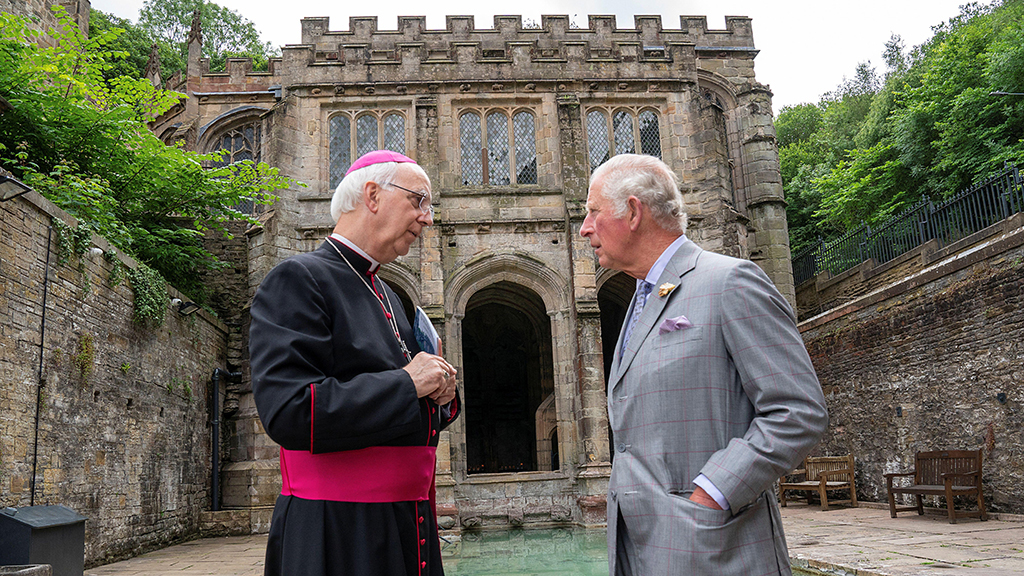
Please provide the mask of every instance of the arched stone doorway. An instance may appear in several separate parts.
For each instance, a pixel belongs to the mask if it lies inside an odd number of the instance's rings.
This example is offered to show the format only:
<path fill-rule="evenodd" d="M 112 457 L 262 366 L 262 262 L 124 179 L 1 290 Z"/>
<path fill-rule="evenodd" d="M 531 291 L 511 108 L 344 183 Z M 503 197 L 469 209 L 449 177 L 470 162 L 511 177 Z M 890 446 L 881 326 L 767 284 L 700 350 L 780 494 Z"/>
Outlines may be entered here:
<path fill-rule="evenodd" d="M 538 452 L 537 419 L 540 407 L 554 392 L 553 363 L 550 320 L 541 297 L 527 287 L 504 281 L 487 286 L 473 295 L 467 304 L 462 326 L 467 472 L 471 474 L 531 471 L 550 468 L 550 460 L 541 465 Z"/>
<path fill-rule="evenodd" d="M 614 273 L 605 279 L 600 285 L 598 293 L 598 305 L 600 310 L 601 326 L 602 349 L 604 360 L 605 385 L 607 385 L 615 352 L 615 348 L 621 328 L 627 313 L 627 309 L 635 291 L 636 280 L 624 273 Z"/>
<path fill-rule="evenodd" d="M 629 305 L 636 286 L 636 280 L 624 273 L 615 273 L 607 271 L 608 275 L 599 279 L 598 304 L 600 311 L 602 349 L 603 355 L 605 390 L 607 389 L 619 334 L 627 313 Z M 608 432 L 609 447 L 614 446 L 614 440 L 612 431 L 609 425 Z M 614 460 L 614 450 L 609 450 L 609 457 Z"/>

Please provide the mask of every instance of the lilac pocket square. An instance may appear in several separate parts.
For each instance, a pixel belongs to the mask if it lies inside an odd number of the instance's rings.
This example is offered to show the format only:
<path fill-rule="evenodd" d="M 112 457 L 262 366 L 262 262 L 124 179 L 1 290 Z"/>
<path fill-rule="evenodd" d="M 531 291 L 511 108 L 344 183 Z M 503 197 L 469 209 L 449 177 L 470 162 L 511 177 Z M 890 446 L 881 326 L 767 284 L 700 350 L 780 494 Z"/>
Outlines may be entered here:
<path fill-rule="evenodd" d="M 692 327 L 693 325 L 686 317 L 681 315 L 675 318 L 667 318 L 659 325 L 659 334 L 661 335 L 682 329 Z"/>

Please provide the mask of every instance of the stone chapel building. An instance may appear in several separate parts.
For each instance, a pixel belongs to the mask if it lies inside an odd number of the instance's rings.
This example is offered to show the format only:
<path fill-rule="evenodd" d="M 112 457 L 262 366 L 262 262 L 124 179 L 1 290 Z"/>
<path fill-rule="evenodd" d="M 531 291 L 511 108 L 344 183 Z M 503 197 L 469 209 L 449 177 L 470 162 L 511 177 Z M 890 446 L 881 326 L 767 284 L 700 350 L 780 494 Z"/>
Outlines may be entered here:
<path fill-rule="evenodd" d="M 589 173 L 613 154 L 635 152 L 659 156 L 678 173 L 689 216 L 688 236 L 706 249 L 757 261 L 792 303 L 795 296 L 769 88 L 754 79 L 755 49 L 750 18 L 727 17 L 725 30 L 709 30 L 705 18 L 682 16 L 676 28 L 663 26 L 660 16 L 635 16 L 632 28 L 618 28 L 613 16 L 591 16 L 582 29 L 565 16 L 543 16 L 539 26 L 524 26 L 520 16 L 496 16 L 492 28 L 478 28 L 472 16 L 447 16 L 445 30 L 429 30 L 423 17 L 399 17 L 396 30 L 379 29 L 376 17 L 350 18 L 347 30 L 333 31 L 328 18 L 302 18 L 302 44 L 285 46 L 266 72 L 254 72 L 250 60 L 230 59 L 224 73 L 211 73 L 201 54 L 202 33 L 197 22 L 191 32 L 187 75 L 167 83 L 189 97 L 151 126 L 164 141 L 204 152 L 227 149 L 230 159 L 256 158 L 309 186 L 286 191 L 241 237 L 242 281 L 238 282 L 231 360 L 247 379 L 245 305 L 267 271 L 286 257 L 316 248 L 333 228 L 328 209 L 332 191 L 354 158 L 383 147 L 415 157 L 432 179 L 435 221 L 407 256 L 385 267 L 380 274 L 400 294 L 407 311 L 421 305 L 443 336 L 445 356 L 458 368 L 465 413 L 444 435 L 438 451 L 439 514 L 443 528 L 570 522 L 588 525 L 604 523 L 604 496 L 614 451 L 606 416 L 605 379 L 614 343 L 635 285 L 631 278 L 598 267 L 588 241 L 580 237 Z M 276 448 L 261 429 L 247 381 L 229 389 L 222 505 L 254 530 L 265 530 L 279 486 Z M 160 83 L 155 65 L 149 77 Z"/>

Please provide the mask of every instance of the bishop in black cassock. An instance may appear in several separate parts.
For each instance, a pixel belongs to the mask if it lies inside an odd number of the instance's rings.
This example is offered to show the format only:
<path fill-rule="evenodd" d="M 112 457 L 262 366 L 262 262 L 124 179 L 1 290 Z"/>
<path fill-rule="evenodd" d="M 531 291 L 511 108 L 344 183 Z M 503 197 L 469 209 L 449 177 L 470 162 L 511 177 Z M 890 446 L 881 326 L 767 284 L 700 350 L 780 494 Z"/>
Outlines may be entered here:
<path fill-rule="evenodd" d="M 433 502 L 435 454 L 439 434 L 460 412 L 455 385 L 455 369 L 440 356 L 421 352 L 396 294 L 375 274 L 380 265 L 406 253 L 424 227 L 432 224 L 429 178 L 409 157 L 381 150 L 358 159 L 338 188 L 331 206 L 336 230 L 316 251 L 291 257 L 273 269 L 262 282 L 251 305 L 250 351 L 254 394 L 260 418 L 269 436 L 281 446 L 282 494 L 277 500 L 269 536 L 265 572 L 266 576 L 387 575 L 443 575 Z"/>

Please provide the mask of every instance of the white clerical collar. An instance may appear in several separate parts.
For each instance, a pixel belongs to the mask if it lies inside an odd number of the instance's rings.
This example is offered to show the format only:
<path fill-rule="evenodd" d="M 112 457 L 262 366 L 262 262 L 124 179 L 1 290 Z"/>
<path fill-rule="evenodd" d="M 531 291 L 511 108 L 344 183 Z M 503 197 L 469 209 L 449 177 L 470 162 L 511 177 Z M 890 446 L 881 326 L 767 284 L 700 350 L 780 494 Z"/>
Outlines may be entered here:
<path fill-rule="evenodd" d="M 645 281 L 653 285 L 655 285 L 671 259 L 686 239 L 685 235 L 681 235 L 666 248 L 656 261 L 646 276 Z M 641 280 L 637 280 L 637 287 L 639 287 Z"/>
<path fill-rule="evenodd" d="M 380 267 L 380 263 L 373 258 L 347 238 L 338 233 L 333 233 L 329 236 L 339 241 L 365 259 L 370 263 L 369 272 L 375 272 Z"/>

